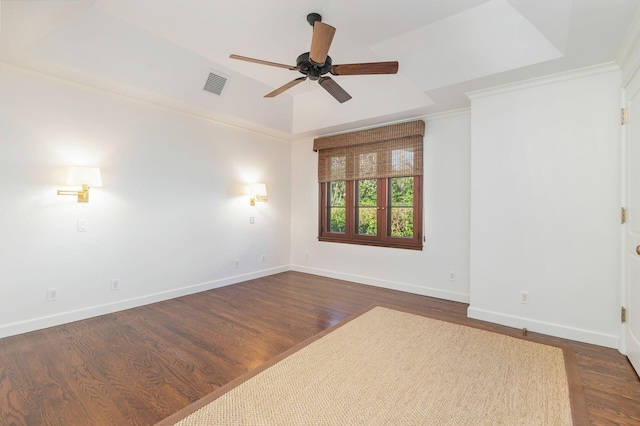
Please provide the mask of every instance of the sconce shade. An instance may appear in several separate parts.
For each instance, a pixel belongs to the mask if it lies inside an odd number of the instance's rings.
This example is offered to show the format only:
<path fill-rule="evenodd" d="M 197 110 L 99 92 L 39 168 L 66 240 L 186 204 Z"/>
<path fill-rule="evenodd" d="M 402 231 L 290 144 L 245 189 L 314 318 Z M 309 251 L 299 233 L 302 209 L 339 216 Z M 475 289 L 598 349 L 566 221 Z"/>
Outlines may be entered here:
<path fill-rule="evenodd" d="M 99 168 L 95 167 L 70 167 L 68 171 L 66 184 L 69 186 L 80 186 L 85 185 L 89 187 L 101 187 L 102 185 L 101 173 Z"/>
<path fill-rule="evenodd" d="M 250 194 L 251 198 L 250 201 L 250 205 L 254 207 L 256 201 L 264 202 L 268 201 L 267 191 L 265 183 L 251 183 Z"/>
<path fill-rule="evenodd" d="M 253 183 L 251 187 L 251 194 L 256 196 L 259 198 L 265 198 L 267 197 L 267 193 L 266 184 L 264 183 Z"/>

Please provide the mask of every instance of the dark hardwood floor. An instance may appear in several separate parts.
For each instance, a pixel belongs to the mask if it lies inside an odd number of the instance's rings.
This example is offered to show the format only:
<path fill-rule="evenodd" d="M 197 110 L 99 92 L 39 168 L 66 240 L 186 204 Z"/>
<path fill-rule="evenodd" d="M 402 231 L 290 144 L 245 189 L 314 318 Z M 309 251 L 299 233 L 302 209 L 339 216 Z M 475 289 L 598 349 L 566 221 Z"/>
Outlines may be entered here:
<path fill-rule="evenodd" d="M 375 303 L 425 314 L 433 317 L 518 335 L 519 331 L 466 318 L 467 305 L 295 272 L 288 272 L 185 297 L 0 340 L 0 425 L 152 425 L 287 349 Z M 572 345 L 578 359 L 591 421 L 595 425 L 640 425 L 640 381 L 626 358 L 615 350 L 541 335 L 534 336 L 545 341 Z"/>

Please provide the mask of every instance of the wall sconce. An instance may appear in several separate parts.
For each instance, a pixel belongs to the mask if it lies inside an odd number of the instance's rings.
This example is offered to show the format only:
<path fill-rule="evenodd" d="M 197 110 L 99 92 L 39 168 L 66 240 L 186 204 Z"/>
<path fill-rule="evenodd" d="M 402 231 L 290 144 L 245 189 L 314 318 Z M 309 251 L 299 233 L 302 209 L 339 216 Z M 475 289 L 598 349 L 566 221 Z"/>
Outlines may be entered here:
<path fill-rule="evenodd" d="M 58 190 L 57 195 L 77 195 L 77 202 L 89 202 L 89 187 L 102 187 L 102 182 L 100 169 L 96 167 L 70 167 L 68 171 L 66 185 L 71 186 L 82 186 L 82 190 L 78 191 L 64 190 Z"/>
<path fill-rule="evenodd" d="M 263 202 L 267 202 L 268 200 L 267 192 L 265 183 L 252 183 L 250 193 L 251 196 L 250 203 L 251 206 L 255 206 L 255 201 Z"/>

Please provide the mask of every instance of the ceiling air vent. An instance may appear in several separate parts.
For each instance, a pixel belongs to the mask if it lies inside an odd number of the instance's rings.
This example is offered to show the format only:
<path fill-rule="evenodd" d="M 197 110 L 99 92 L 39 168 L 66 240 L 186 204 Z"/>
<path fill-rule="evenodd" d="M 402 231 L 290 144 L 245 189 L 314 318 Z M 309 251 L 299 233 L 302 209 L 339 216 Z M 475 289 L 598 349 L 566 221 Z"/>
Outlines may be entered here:
<path fill-rule="evenodd" d="M 203 90 L 217 95 L 221 95 L 226 85 L 228 80 L 228 76 L 213 70 L 209 74 L 205 84 Z"/>

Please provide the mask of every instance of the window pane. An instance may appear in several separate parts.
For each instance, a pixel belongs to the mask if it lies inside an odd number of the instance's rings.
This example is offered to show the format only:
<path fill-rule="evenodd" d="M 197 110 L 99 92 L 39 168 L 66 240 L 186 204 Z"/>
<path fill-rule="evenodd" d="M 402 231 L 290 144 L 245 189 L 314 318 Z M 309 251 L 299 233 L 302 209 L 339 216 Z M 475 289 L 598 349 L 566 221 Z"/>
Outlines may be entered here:
<path fill-rule="evenodd" d="M 413 229 L 413 218 L 414 214 L 413 210 L 414 194 L 414 177 L 402 177 L 400 178 L 389 178 L 389 184 L 391 191 L 390 195 L 389 218 L 389 235 L 395 237 L 402 237 L 413 238 L 414 234 Z"/>
<path fill-rule="evenodd" d="M 377 235 L 377 179 L 368 179 L 356 181 L 356 233 L 362 235 Z"/>
<path fill-rule="evenodd" d="M 329 197 L 328 198 L 328 216 L 327 214 L 329 232 L 336 233 L 344 233 L 346 229 L 346 181 L 338 181 L 336 182 L 331 182 L 327 183 Z"/>

